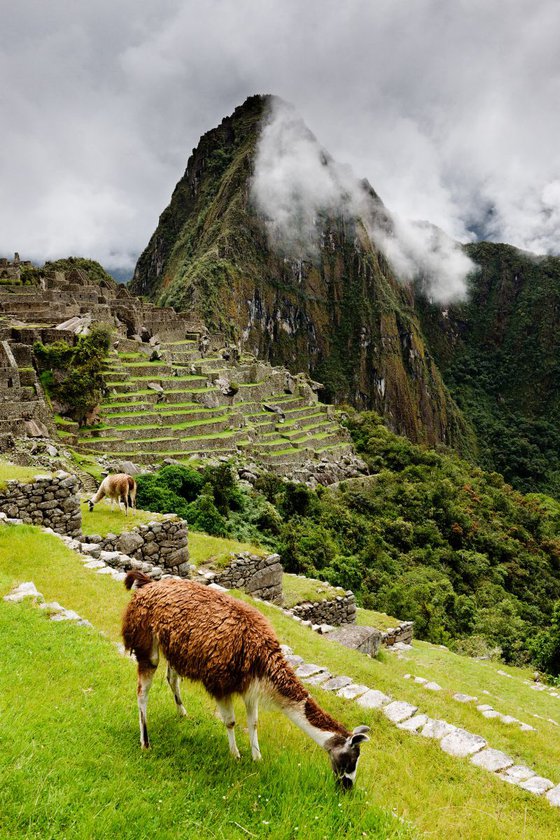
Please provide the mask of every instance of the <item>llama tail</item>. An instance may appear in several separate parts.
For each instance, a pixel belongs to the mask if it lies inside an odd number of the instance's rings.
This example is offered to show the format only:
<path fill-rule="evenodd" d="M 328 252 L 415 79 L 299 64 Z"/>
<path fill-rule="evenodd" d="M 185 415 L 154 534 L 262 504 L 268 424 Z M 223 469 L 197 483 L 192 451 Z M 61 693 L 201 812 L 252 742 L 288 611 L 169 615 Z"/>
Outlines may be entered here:
<path fill-rule="evenodd" d="M 126 575 L 124 582 L 126 589 L 130 590 L 135 584 L 135 588 L 138 589 L 148 584 L 153 583 L 153 580 L 142 572 L 137 570 L 131 570 Z"/>

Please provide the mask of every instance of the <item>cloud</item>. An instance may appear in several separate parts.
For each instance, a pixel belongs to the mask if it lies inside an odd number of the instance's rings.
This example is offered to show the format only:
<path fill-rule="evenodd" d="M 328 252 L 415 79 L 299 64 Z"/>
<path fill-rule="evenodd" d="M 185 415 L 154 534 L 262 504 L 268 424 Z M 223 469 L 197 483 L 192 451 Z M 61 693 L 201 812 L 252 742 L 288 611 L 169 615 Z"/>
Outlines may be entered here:
<path fill-rule="evenodd" d="M 381 205 L 355 176 L 350 167 L 338 164 L 322 147 L 293 107 L 276 97 L 272 103 L 259 139 L 251 188 L 253 203 L 265 217 L 270 244 L 288 257 L 313 260 L 318 257 L 324 217 L 330 215 L 361 219 L 374 243 L 384 252 L 401 282 L 419 280 L 432 299 L 446 303 L 463 297 L 466 291 L 466 277 L 475 267 L 457 243 L 433 225 L 399 218 Z"/>
<path fill-rule="evenodd" d="M 556 191 L 560 175 L 560 112 L 555 106 L 560 85 L 560 52 L 557 48 L 560 8 L 557 0 L 513 0 L 505 6 L 503 0 L 407 0 L 356 0 L 345 4 L 328 0 L 210 0 L 203 4 L 190 0 L 87 0 L 23 0 L 5 6 L 0 51 L 0 102 L 2 109 L 0 172 L 0 253 L 15 251 L 38 260 L 84 250 L 108 265 L 130 264 L 146 244 L 199 137 L 254 92 L 272 92 L 293 103 L 335 160 L 346 161 L 359 178 L 366 177 L 399 219 L 428 219 L 455 239 L 467 240 L 473 231 L 538 252 L 559 252 L 560 214 Z"/>

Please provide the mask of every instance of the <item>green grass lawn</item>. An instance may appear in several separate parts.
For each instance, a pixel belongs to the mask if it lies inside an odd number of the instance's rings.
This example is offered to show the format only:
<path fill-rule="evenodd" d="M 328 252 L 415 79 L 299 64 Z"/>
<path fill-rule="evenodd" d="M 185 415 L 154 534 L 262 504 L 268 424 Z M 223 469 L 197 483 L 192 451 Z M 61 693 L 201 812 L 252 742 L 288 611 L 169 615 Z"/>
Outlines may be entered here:
<path fill-rule="evenodd" d="M 189 530 L 189 554 L 190 562 L 196 566 L 209 563 L 220 568 L 226 566 L 229 562 L 231 553 L 248 552 L 258 555 L 267 554 L 264 550 L 249 543 L 240 542 L 232 539 L 225 539 Z"/>
<path fill-rule="evenodd" d="M 345 591 L 339 587 L 334 587 L 327 583 L 312 579 L 301 577 L 297 575 L 285 573 L 283 576 L 282 583 L 284 599 L 284 606 L 289 609 L 296 605 L 307 601 L 314 602 L 331 599 L 337 596 L 344 595 Z"/>
<path fill-rule="evenodd" d="M 161 518 L 161 514 L 138 509 L 129 509 L 127 516 L 124 512 L 124 507 L 118 508 L 116 502 L 112 508 L 109 499 L 104 499 L 95 505 L 93 511 L 89 511 L 87 500 L 82 500 L 81 504 L 82 518 L 82 530 L 85 535 L 97 534 L 103 537 L 110 533 L 117 534 L 129 531 L 138 526 Z"/>
<path fill-rule="evenodd" d="M 190 717 L 178 720 L 162 667 L 158 671 L 150 697 L 149 718 L 153 749 L 143 754 L 138 745 L 134 664 L 119 655 L 111 641 L 118 640 L 121 611 L 130 597 L 121 584 L 87 569 L 58 539 L 28 525 L 0 528 L 0 635 L 4 641 L 0 674 L 0 789 L 2 793 L 1 838 L 210 838 L 357 838 L 446 838 L 452 832 L 459 840 L 556 839 L 560 814 L 542 799 L 530 795 L 469 764 L 444 754 L 435 742 L 399 731 L 379 712 L 369 711 L 315 688 L 313 692 L 323 707 L 350 726 L 366 723 L 372 727 L 372 741 L 363 747 L 356 790 L 342 797 L 335 789 L 325 755 L 277 711 L 263 710 L 259 729 L 264 761 L 255 765 L 250 758 L 244 715 L 239 711 L 241 762 L 230 760 L 224 726 L 213 716 L 214 704 L 199 686 L 185 682 L 183 693 Z M 473 661 L 424 643 L 416 643 L 405 659 L 386 652 L 374 661 L 326 640 L 270 607 L 258 605 L 274 624 L 279 637 L 307 660 L 421 706 L 421 710 L 484 735 L 490 743 L 559 782 L 560 729 L 545 720 L 531 719 L 538 732 L 523 733 L 480 715 L 475 709 L 451 700 L 451 691 L 463 690 L 484 697 L 498 709 L 526 720 L 532 710 L 544 717 L 559 717 L 560 700 L 523 684 L 528 672 L 504 667 L 511 679 L 498 674 L 499 664 Z M 6 604 L 1 598 L 15 583 L 32 579 L 48 600 L 56 600 L 93 622 L 95 630 L 50 622 L 43 612 L 27 604 Z M 435 695 L 402 678 L 406 671 L 438 680 L 445 690 Z"/>
<path fill-rule="evenodd" d="M 0 460 L 0 489 L 6 486 L 6 481 L 13 479 L 23 482 L 31 482 L 35 475 L 51 475 L 50 471 L 36 466 L 31 467 L 16 465 L 10 463 L 6 461 Z"/>
<path fill-rule="evenodd" d="M 371 626 L 383 631 L 388 629 L 397 627 L 401 622 L 401 620 L 376 611 L 362 608 L 357 608 L 356 615 L 356 624 L 363 626 Z"/>

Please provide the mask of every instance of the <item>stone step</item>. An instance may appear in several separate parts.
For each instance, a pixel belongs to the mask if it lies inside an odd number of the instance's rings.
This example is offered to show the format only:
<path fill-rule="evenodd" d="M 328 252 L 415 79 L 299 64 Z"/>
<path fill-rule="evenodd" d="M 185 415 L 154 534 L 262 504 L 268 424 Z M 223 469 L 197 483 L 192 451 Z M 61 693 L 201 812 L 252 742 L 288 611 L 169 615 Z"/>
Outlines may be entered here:
<path fill-rule="evenodd" d="M 119 438 L 104 438 L 81 440 L 80 450 L 98 453 L 110 451 L 114 457 L 116 450 L 122 448 L 131 453 L 149 450 L 155 453 L 167 453 L 172 450 L 176 452 L 182 452 L 203 451 L 220 447 L 226 444 L 237 444 L 238 440 L 247 439 L 245 434 L 234 430 L 205 435 L 199 435 L 191 437 L 172 436 L 167 429 L 167 436 L 135 439 L 134 440 L 126 439 L 126 447 L 122 446 L 123 440 Z"/>
<path fill-rule="evenodd" d="M 256 452 L 267 454 L 274 452 L 297 450 L 288 440 L 281 438 L 279 438 L 277 434 L 275 437 L 267 440 L 261 438 L 261 439 L 255 442 L 254 447 Z"/>
<path fill-rule="evenodd" d="M 313 403 L 315 404 L 294 408 L 288 409 L 284 411 L 285 423 L 288 424 L 293 421 L 297 421 L 302 418 L 311 417 L 317 414 L 327 415 L 327 406 L 321 403 Z"/>
<path fill-rule="evenodd" d="M 175 425 L 167 424 L 160 424 L 156 418 L 156 425 L 109 426 L 105 428 L 95 428 L 83 431 L 79 438 L 85 442 L 102 439 L 112 442 L 116 441 L 131 440 L 136 441 L 148 439 L 152 440 L 173 435 L 180 438 L 183 433 L 189 437 L 230 430 L 232 419 L 229 415 L 223 415 L 214 419 L 203 419 L 198 422 L 194 421 L 187 426 L 180 424 Z"/>
<path fill-rule="evenodd" d="M 210 420 L 224 413 L 224 407 L 212 408 L 201 407 L 195 403 L 191 403 L 186 407 L 181 409 L 168 406 L 163 402 L 145 412 L 123 412 L 119 414 L 111 414 L 101 411 L 106 423 L 112 426 L 129 426 L 150 425 L 156 423 L 171 425 L 187 422 L 206 419 Z"/>
<path fill-rule="evenodd" d="M 299 449 L 315 449 L 339 442 L 341 442 L 341 437 L 336 431 L 331 433 L 317 434 L 311 437 L 304 437 L 300 439 L 291 438 L 290 442 Z"/>
<path fill-rule="evenodd" d="M 274 468 L 275 470 L 281 466 L 285 466 L 297 464 L 303 464 L 310 457 L 301 450 L 294 449 L 294 448 L 269 452 L 264 452 L 256 447 L 253 455 L 265 465 Z"/>
<path fill-rule="evenodd" d="M 119 395 L 129 393 L 141 393 L 145 390 L 149 390 L 147 387 L 149 383 L 155 383 L 163 388 L 164 393 L 168 393 L 176 391 L 186 391 L 192 387 L 199 388 L 206 385 L 207 380 L 202 377 L 191 376 L 193 377 L 171 377 L 168 379 L 160 377 L 129 378 L 128 380 L 112 381 L 106 381 L 107 387 Z"/>
<path fill-rule="evenodd" d="M 113 457 L 124 460 L 131 460 L 140 465 L 161 465 L 163 458 L 172 458 L 181 464 L 190 465 L 193 460 L 203 460 L 209 458 L 215 459 L 221 457 L 231 458 L 239 455 L 239 450 L 237 446 L 236 447 L 207 450 L 196 450 L 184 452 L 179 452 L 171 451 L 163 453 L 143 452 L 118 452 L 112 453 Z"/>
<path fill-rule="evenodd" d="M 337 424 L 331 421 L 325 419 L 300 426 L 297 428 L 287 427 L 283 423 L 279 428 L 279 433 L 284 437 L 290 440 L 298 440 L 307 437 L 312 437 L 317 434 L 328 433 L 334 430 L 338 430 Z"/>
<path fill-rule="evenodd" d="M 164 362 L 158 361 L 151 362 L 146 360 L 142 361 L 126 362 L 121 365 L 120 371 L 129 377 L 147 377 L 152 378 L 160 376 L 172 377 L 172 367 Z"/>

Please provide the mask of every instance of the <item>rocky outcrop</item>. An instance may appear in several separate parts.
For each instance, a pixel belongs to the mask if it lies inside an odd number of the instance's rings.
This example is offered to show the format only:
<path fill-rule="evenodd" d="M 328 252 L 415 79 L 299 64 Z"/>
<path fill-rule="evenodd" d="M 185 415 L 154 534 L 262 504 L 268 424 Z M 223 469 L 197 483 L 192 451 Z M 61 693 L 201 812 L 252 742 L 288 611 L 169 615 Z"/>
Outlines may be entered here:
<path fill-rule="evenodd" d="M 213 583 L 229 589 L 240 589 L 257 598 L 277 604 L 282 603 L 282 579 L 283 569 L 279 554 L 264 556 L 243 552 L 232 554 L 229 564 L 222 570 L 198 569 L 195 574 L 194 579 L 205 584 Z"/>
<path fill-rule="evenodd" d="M 331 631 L 325 636 L 331 641 L 335 641 L 344 646 L 375 658 L 378 653 L 382 638 L 381 632 L 375 628 L 364 626 L 346 626 Z"/>

